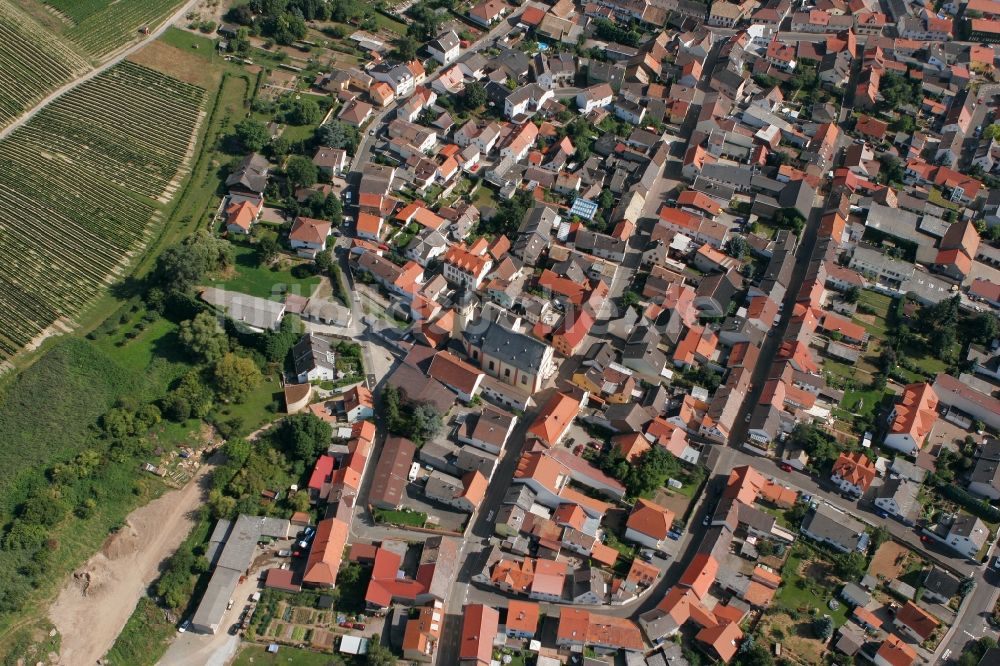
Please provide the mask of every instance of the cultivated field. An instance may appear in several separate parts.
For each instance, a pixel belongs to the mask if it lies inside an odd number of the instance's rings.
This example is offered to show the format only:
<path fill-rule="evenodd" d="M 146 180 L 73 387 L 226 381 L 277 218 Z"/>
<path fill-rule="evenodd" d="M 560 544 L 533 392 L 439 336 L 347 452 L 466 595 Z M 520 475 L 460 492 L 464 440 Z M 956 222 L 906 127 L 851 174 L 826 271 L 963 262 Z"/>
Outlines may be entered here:
<path fill-rule="evenodd" d="M 88 63 L 79 55 L 17 8 L 8 0 L 0 0 L 0 127 L 7 125 L 45 97 L 48 93 L 89 69 Z"/>
<path fill-rule="evenodd" d="M 132 63 L 124 63 L 64 95 L 0 144 L 0 359 L 9 357 L 59 320 L 77 315 L 128 263 L 147 238 L 152 222 L 160 216 L 157 200 L 170 193 L 174 181 L 186 158 L 200 115 L 204 91 Z"/>
<path fill-rule="evenodd" d="M 154 28 L 171 12 L 181 4 L 181 0 L 43 0 L 44 3 L 61 14 L 68 24 L 62 35 L 79 47 L 81 51 L 95 58 L 109 54 L 139 36 L 139 31 L 144 27 Z"/>

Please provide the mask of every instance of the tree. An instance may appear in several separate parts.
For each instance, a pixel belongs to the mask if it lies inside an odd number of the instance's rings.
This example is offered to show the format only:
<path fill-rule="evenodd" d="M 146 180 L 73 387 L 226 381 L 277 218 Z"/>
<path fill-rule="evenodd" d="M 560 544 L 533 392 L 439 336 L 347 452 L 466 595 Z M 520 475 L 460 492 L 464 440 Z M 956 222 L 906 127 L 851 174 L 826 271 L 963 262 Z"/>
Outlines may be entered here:
<path fill-rule="evenodd" d="M 992 648 L 997 646 L 996 640 L 989 636 L 984 636 L 976 640 L 968 643 L 957 661 L 958 666 L 977 666 L 980 662 L 987 651 Z"/>
<path fill-rule="evenodd" d="M 421 443 L 433 437 L 439 431 L 442 426 L 442 420 L 441 416 L 433 406 L 426 404 L 420 404 L 414 408 L 410 419 L 412 436 L 413 441 L 417 443 Z"/>
<path fill-rule="evenodd" d="M 315 260 L 316 268 L 321 272 L 325 274 L 329 272 L 332 266 L 334 266 L 334 261 L 332 255 L 332 249 L 329 248 L 316 254 Z"/>
<path fill-rule="evenodd" d="M 309 158 L 300 155 L 296 155 L 289 158 L 286 168 L 286 175 L 293 190 L 298 187 L 308 187 L 316 183 L 318 179 L 318 171 L 316 166 Z"/>
<path fill-rule="evenodd" d="M 871 535 L 870 544 L 870 552 L 874 553 L 884 543 L 889 539 L 890 535 L 887 529 L 881 525 L 874 528 Z"/>
<path fill-rule="evenodd" d="M 828 615 L 823 615 L 814 619 L 812 623 L 812 629 L 815 635 L 822 640 L 825 641 L 829 640 L 832 636 L 833 632 L 833 623 L 832 618 Z"/>
<path fill-rule="evenodd" d="M 361 139 L 359 129 L 353 126 L 339 121 L 322 125 L 315 131 L 314 138 L 317 143 L 323 146 L 343 149 L 353 156 Z"/>
<path fill-rule="evenodd" d="M 960 583 L 958 590 L 958 594 L 963 598 L 971 592 L 975 585 L 975 579 L 971 577 L 965 577 Z"/>
<path fill-rule="evenodd" d="M 749 251 L 749 246 L 745 238 L 740 235 L 734 235 L 726 243 L 725 250 L 728 255 L 738 259 L 740 259 Z"/>
<path fill-rule="evenodd" d="M 228 241 L 213 236 L 205 232 L 201 232 L 176 245 L 167 248 L 159 257 L 150 279 L 151 283 L 162 287 L 165 292 L 172 293 L 189 291 L 208 273 L 222 269 L 232 264 L 234 257 L 233 247 Z"/>
<path fill-rule="evenodd" d="M 844 294 L 844 300 L 848 303 L 855 304 L 860 300 L 861 290 L 856 286 L 851 286 Z"/>
<path fill-rule="evenodd" d="M 261 265 L 266 265 L 271 263 L 279 254 L 280 246 L 274 236 L 269 234 L 261 237 L 257 245 L 257 249 Z"/>
<path fill-rule="evenodd" d="M 253 360 L 230 352 L 221 357 L 215 364 L 213 376 L 217 392 L 222 399 L 229 402 L 240 403 L 259 385 L 262 379 L 261 371 Z"/>
<path fill-rule="evenodd" d="M 276 441 L 285 451 L 295 459 L 306 461 L 310 463 L 329 448 L 332 432 L 331 425 L 311 413 L 302 413 L 288 416 L 275 433 Z"/>
<path fill-rule="evenodd" d="M 215 316 L 208 312 L 201 312 L 191 320 L 186 320 L 180 324 L 178 336 L 187 351 L 206 362 L 214 362 L 221 358 L 229 349 L 229 341 L 224 330 Z"/>
<path fill-rule="evenodd" d="M 228 46 L 229 51 L 240 55 L 244 55 L 248 53 L 251 46 L 250 39 L 250 30 L 246 27 L 240 27 L 237 31 L 236 36 L 230 39 Z"/>
<path fill-rule="evenodd" d="M 299 98 L 292 101 L 289 109 L 285 115 L 285 119 L 289 124 L 298 125 L 306 125 L 318 123 L 322 117 L 322 111 L 316 100 L 309 98 Z"/>
<path fill-rule="evenodd" d="M 477 81 L 466 86 L 460 95 L 460 100 L 463 108 L 470 111 L 477 109 L 486 104 L 487 100 L 487 94 L 484 86 Z"/>
<path fill-rule="evenodd" d="M 270 137 L 267 127 L 262 123 L 256 120 L 250 118 L 246 118 L 235 125 L 235 135 L 244 151 L 257 152 L 263 149 Z"/>
<path fill-rule="evenodd" d="M 855 551 L 853 552 L 839 555 L 836 559 L 834 570 L 836 574 L 840 577 L 846 580 L 855 580 L 860 578 L 865 572 L 867 568 L 867 563 L 865 557 L 859 552 Z"/>
<path fill-rule="evenodd" d="M 398 663 L 396 658 L 387 647 L 383 646 L 379 634 L 374 634 L 370 640 L 366 660 L 367 666 L 394 666 Z"/>
<path fill-rule="evenodd" d="M 397 59 L 404 61 L 412 61 L 416 56 L 417 50 L 420 46 L 419 42 L 412 36 L 408 34 L 399 37 L 395 42 L 395 49 L 394 54 Z"/>
<path fill-rule="evenodd" d="M 767 646 L 755 640 L 751 636 L 745 639 L 741 645 L 736 657 L 735 666 L 773 666 L 775 662 Z"/>

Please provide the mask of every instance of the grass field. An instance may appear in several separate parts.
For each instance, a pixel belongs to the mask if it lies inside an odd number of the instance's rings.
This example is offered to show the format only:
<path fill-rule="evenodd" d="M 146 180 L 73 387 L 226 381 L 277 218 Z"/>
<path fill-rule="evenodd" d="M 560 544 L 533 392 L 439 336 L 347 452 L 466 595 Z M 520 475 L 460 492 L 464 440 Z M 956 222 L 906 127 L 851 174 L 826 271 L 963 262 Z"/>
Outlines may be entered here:
<path fill-rule="evenodd" d="M 246 645 L 239 653 L 231 666 L 327 666 L 345 663 L 340 657 L 334 657 L 329 654 L 324 654 L 296 648 L 281 646 L 277 653 L 272 654 L 267 652 L 265 646 L 253 645 Z"/>
<path fill-rule="evenodd" d="M 379 509 L 374 509 L 374 517 L 376 522 L 417 527 L 425 527 L 427 520 L 427 514 L 421 512 L 400 510 L 394 511 Z"/>
<path fill-rule="evenodd" d="M 218 287 L 245 293 L 264 298 L 269 298 L 290 293 L 309 296 L 319 283 L 321 279 L 315 275 L 299 278 L 287 269 L 260 266 L 256 249 L 248 244 L 236 244 L 235 274 L 211 285 Z M 287 260 L 283 258 L 278 262 Z"/>
<path fill-rule="evenodd" d="M 106 658 L 105 663 L 109 666 L 138 666 L 146 664 L 152 665 L 162 656 L 171 637 L 177 634 L 174 624 L 166 620 L 163 609 L 159 608 L 153 600 L 148 597 L 142 597 L 138 604 Z"/>

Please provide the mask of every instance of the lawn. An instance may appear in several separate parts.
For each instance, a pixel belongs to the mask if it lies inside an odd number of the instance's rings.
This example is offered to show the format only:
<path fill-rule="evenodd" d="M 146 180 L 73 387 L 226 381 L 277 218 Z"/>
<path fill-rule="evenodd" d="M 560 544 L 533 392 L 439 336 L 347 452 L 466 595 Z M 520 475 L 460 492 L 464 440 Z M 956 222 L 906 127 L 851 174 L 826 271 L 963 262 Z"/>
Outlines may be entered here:
<path fill-rule="evenodd" d="M 399 35 L 405 35 L 408 27 L 403 23 L 392 19 L 376 11 L 373 15 L 376 24 L 381 28 L 397 33 Z"/>
<path fill-rule="evenodd" d="M 275 418 L 277 409 L 283 404 L 283 393 L 278 378 L 277 372 L 265 373 L 261 383 L 242 403 L 225 405 L 218 408 L 223 420 L 239 419 L 240 425 L 235 429 L 239 436 L 247 435 Z"/>
<path fill-rule="evenodd" d="M 872 414 L 886 392 L 875 390 L 847 390 L 842 405 L 844 409 L 852 414 L 868 415 Z"/>
<path fill-rule="evenodd" d="M 893 299 L 888 296 L 872 290 L 866 289 L 861 291 L 859 303 L 864 304 L 870 307 L 875 311 L 875 315 L 886 320 Z"/>
<path fill-rule="evenodd" d="M 490 187 L 481 184 L 476 190 L 474 194 L 474 198 L 472 202 L 477 208 L 488 207 L 497 207 L 496 195 Z"/>
<path fill-rule="evenodd" d="M 239 653 L 231 666 L 284 666 L 288 665 L 301 666 L 327 666 L 338 663 L 331 655 L 307 650 L 283 646 L 274 654 L 268 653 L 265 646 L 253 645 L 246 645 Z"/>
<path fill-rule="evenodd" d="M 398 510 L 394 511 L 379 509 L 374 509 L 374 518 L 377 523 L 382 523 L 416 527 L 425 527 L 427 520 L 427 514 L 421 512 L 405 510 Z"/>
<path fill-rule="evenodd" d="M 775 596 L 775 607 L 786 610 L 794 619 L 796 614 L 807 613 L 811 609 L 817 609 L 820 613 L 830 615 L 837 627 L 843 624 L 846 620 L 848 609 L 843 602 L 839 602 L 839 606 L 836 610 L 829 608 L 828 601 L 834 599 L 843 581 L 836 579 L 832 572 L 832 566 L 805 544 L 797 543 L 792 549 L 781 572 L 783 582 Z"/>
<path fill-rule="evenodd" d="M 279 268 L 277 263 L 271 267 L 264 267 L 260 265 L 256 248 L 247 244 L 235 244 L 235 275 L 227 276 L 222 280 L 211 285 L 264 298 L 271 298 L 289 293 L 309 296 L 320 282 L 320 278 L 315 275 L 296 277 L 294 269 Z M 302 265 L 305 263 L 296 260 L 294 265 Z M 287 261 L 283 256 L 278 262 Z"/>

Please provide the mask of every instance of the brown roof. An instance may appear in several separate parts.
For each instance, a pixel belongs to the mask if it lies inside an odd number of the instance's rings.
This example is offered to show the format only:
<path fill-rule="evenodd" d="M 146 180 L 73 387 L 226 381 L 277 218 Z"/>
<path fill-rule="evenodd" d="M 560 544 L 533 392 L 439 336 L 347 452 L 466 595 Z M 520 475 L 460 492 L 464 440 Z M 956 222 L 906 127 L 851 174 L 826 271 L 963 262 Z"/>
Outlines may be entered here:
<path fill-rule="evenodd" d="M 408 480 L 408 474 L 416 452 L 416 446 L 412 441 L 398 436 L 389 436 L 386 440 L 380 457 L 376 466 L 369 496 L 369 501 L 376 506 L 380 504 L 391 506 L 398 506 L 402 498 L 403 492 Z"/>
<path fill-rule="evenodd" d="M 289 234 L 289 239 L 297 241 L 318 244 L 322 244 L 330 234 L 332 224 L 328 221 L 304 217 L 298 217 L 295 221 Z"/>
<path fill-rule="evenodd" d="M 467 363 L 448 351 L 441 351 L 433 357 L 428 370 L 428 375 L 445 385 L 451 387 L 464 394 L 471 394 L 475 388 L 478 380 L 483 374 L 481 370 Z"/>
<path fill-rule="evenodd" d="M 474 604 L 463 607 L 463 620 L 461 638 L 459 648 L 459 654 L 463 666 L 489 666 L 492 658 L 493 641 L 498 632 L 499 614 L 494 608 L 480 604 Z"/>

